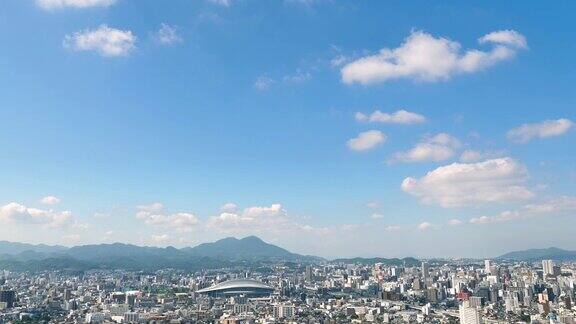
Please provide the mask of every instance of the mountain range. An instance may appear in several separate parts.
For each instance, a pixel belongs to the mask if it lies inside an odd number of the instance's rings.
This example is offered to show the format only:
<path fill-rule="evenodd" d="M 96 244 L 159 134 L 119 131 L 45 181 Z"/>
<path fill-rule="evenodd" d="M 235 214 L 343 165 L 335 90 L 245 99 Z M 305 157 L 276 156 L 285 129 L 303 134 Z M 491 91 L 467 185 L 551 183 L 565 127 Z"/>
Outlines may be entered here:
<path fill-rule="evenodd" d="M 0 241 L 0 269 L 20 271 L 62 270 L 82 271 L 92 269 L 155 270 L 165 268 L 192 270 L 216 268 L 272 262 L 294 262 L 313 263 L 327 261 L 319 257 L 296 254 L 275 245 L 267 243 L 255 236 L 250 236 L 240 239 L 230 237 L 213 242 L 179 249 L 171 246 L 165 248 L 141 246 L 120 243 L 87 245 L 68 247 L 30 244 Z M 576 251 L 570 251 L 552 247 L 545 249 L 532 249 L 521 251 L 510 252 L 496 258 L 496 260 L 533 261 L 548 259 L 561 261 L 576 260 Z M 370 264 L 379 263 L 390 265 L 418 266 L 420 261 L 414 258 L 359 258 L 335 259 L 330 262 Z"/>
<path fill-rule="evenodd" d="M 505 260 L 524 261 L 537 261 L 546 259 L 550 259 L 560 261 L 572 261 L 576 260 L 576 251 L 563 250 L 559 248 L 553 247 L 542 249 L 531 249 L 519 251 L 510 252 L 500 256 L 495 259 Z"/>
<path fill-rule="evenodd" d="M 231 266 L 253 262 L 275 262 L 279 261 L 302 262 L 318 262 L 324 260 L 318 257 L 296 254 L 274 245 L 267 243 L 254 235 L 240 239 L 234 238 L 226 238 L 210 243 L 204 243 L 197 246 L 179 249 L 172 247 L 161 248 L 157 247 L 145 247 L 119 243 L 75 246 L 70 248 L 59 246 L 35 245 L 0 241 L 0 268 L 19 270 L 66 269 L 75 270 L 81 270 L 101 268 L 106 269 L 151 270 L 163 268 L 170 268 L 190 270 Z"/>

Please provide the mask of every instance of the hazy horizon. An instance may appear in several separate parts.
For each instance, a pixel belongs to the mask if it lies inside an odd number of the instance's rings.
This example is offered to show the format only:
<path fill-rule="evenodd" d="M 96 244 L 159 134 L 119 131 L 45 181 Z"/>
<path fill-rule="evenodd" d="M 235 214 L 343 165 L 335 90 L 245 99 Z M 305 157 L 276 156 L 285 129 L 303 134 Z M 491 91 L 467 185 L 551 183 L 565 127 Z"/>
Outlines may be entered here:
<path fill-rule="evenodd" d="M 254 235 L 293 252 L 324 257 L 348 256 L 492 257 L 511 251 L 552 246 L 576 251 L 573 229 L 576 212 L 576 91 L 576 65 L 573 55 L 574 2 L 558 2 L 548 8 L 533 2 L 519 4 L 494 1 L 474 3 L 295 0 L 264 1 L 242 0 L 176 0 L 168 2 L 149 0 L 7 0 L 0 2 L 0 77 L 2 124 L 0 131 L 0 240 L 67 246 L 118 242 L 154 246 L 192 246 L 226 237 Z"/>
<path fill-rule="evenodd" d="M 414 254 L 390 255 L 315 255 L 329 260 L 333 259 L 344 258 L 402 258 L 411 257 L 429 259 L 455 259 L 459 258 L 482 259 L 488 259 L 495 258 L 510 252 L 516 252 L 517 250 L 507 250 L 495 255 L 474 256 L 472 255 L 448 256 L 439 255 L 435 256 L 431 255 L 418 255 Z M 224 237 L 211 241 L 200 242 L 193 245 L 142 245 L 118 241 L 105 243 L 90 243 L 55 245 L 40 243 L 19 242 L 9 241 L 3 241 L 10 243 L 35 245 L 42 245 L 54 247 L 70 248 L 78 246 L 91 245 L 99 245 L 103 244 L 108 245 L 120 244 L 131 245 L 142 247 L 163 248 L 173 247 L 179 249 L 196 247 L 208 243 L 212 243 L 226 239 L 235 239 L 239 240 L 251 237 L 255 237 L 271 245 L 272 243 L 266 241 L 257 236 L 250 235 L 245 237 L 233 236 Z M 554 246 L 545 246 L 541 247 L 530 247 L 523 250 L 558 248 L 564 250 L 569 250 L 562 247 Z M 290 252 L 302 255 L 313 255 L 291 250 L 280 245 L 274 245 L 287 250 Z"/>

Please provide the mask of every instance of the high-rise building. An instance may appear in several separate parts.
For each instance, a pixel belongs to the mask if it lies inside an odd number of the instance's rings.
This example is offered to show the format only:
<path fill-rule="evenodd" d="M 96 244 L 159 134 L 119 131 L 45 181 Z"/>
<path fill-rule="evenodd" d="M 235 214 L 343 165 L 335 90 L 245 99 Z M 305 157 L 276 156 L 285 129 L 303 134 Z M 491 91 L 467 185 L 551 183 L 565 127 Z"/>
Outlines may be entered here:
<path fill-rule="evenodd" d="M 313 275 L 312 270 L 312 268 L 309 264 L 307 267 L 306 265 L 305 276 L 306 281 L 311 282 L 312 280 Z"/>
<path fill-rule="evenodd" d="M 130 309 L 134 309 L 137 297 L 138 297 L 137 293 L 133 292 L 127 292 L 125 296 L 125 303 L 128 304 L 128 305 Z"/>
<path fill-rule="evenodd" d="M 425 279 L 429 277 L 429 266 L 428 262 L 423 261 L 421 265 L 421 270 L 423 278 Z"/>
<path fill-rule="evenodd" d="M 542 264 L 543 272 L 544 275 L 553 275 L 554 273 L 554 261 L 552 260 L 542 260 Z"/>
<path fill-rule="evenodd" d="M 460 304 L 459 311 L 460 323 L 463 324 L 480 324 L 481 322 L 481 318 L 479 310 L 475 307 L 470 306 L 470 305 L 466 300 L 461 306 Z"/>
<path fill-rule="evenodd" d="M 485 271 L 487 274 L 491 274 L 492 261 L 490 260 L 486 260 L 484 261 L 485 267 Z"/>

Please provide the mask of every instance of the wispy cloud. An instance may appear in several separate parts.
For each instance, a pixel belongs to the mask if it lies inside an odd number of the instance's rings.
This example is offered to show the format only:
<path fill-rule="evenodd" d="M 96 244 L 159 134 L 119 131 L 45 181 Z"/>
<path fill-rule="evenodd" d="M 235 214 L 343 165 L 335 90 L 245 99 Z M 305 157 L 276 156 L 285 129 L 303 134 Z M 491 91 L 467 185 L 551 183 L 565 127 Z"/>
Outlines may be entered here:
<path fill-rule="evenodd" d="M 265 91 L 269 89 L 276 81 L 266 75 L 262 75 L 258 77 L 254 83 L 254 88 L 255 88 L 260 91 Z"/>
<path fill-rule="evenodd" d="M 154 38 L 158 43 L 168 45 L 179 43 L 183 41 L 178 32 L 178 27 L 174 25 L 169 25 L 165 23 L 162 23 L 160 29 L 155 33 Z"/>
<path fill-rule="evenodd" d="M 37 0 L 36 2 L 41 8 L 51 10 L 56 9 L 60 9 L 68 7 L 75 8 L 105 7 L 112 5 L 118 1 L 114 0 Z"/>
<path fill-rule="evenodd" d="M 358 111 L 355 115 L 355 120 L 363 122 L 379 123 L 400 124 L 405 124 L 407 125 L 424 123 L 426 119 L 423 115 L 402 109 L 392 113 L 385 113 L 377 110 L 368 115 Z"/>
<path fill-rule="evenodd" d="M 563 118 L 555 120 L 546 120 L 538 123 L 528 124 L 524 124 L 516 128 L 510 130 L 507 134 L 508 139 L 517 143 L 525 143 L 537 138 L 542 138 L 540 139 L 563 135 L 573 128 L 574 124 L 571 120 Z"/>

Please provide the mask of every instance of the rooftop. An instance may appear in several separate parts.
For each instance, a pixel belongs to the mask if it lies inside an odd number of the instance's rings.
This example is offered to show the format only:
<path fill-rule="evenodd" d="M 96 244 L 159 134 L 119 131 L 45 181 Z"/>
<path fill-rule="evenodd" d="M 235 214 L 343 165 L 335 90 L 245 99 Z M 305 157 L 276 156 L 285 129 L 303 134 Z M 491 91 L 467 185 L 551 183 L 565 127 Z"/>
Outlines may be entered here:
<path fill-rule="evenodd" d="M 216 284 L 207 288 L 202 289 L 197 292 L 204 293 L 222 290 L 231 289 L 267 289 L 272 290 L 275 289 L 259 281 L 250 279 L 235 279 Z"/>

